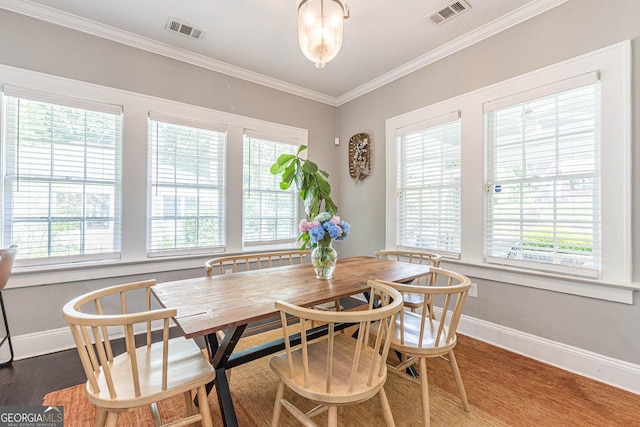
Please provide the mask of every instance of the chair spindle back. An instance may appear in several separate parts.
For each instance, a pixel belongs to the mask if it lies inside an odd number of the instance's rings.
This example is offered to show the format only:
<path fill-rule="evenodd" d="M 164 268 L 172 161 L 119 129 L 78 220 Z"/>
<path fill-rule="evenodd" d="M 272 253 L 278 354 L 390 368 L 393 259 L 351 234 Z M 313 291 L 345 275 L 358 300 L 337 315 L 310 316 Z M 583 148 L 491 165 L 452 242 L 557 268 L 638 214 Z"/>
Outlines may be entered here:
<path fill-rule="evenodd" d="M 81 359 L 91 390 L 95 394 L 100 392 L 98 377 L 104 375 L 111 398 L 119 397 L 112 374 L 112 366 L 115 355 L 111 336 L 123 335 L 129 363 L 128 370 L 131 376 L 135 398 L 143 394 L 139 368 L 148 361 L 138 359 L 136 350 L 135 333 L 144 328 L 147 348 L 152 345 L 151 335 L 152 321 L 161 321 L 163 341 L 162 348 L 162 391 L 166 391 L 168 382 L 167 373 L 170 318 L 176 315 L 176 309 L 151 309 L 151 287 L 157 282 L 150 280 L 117 286 L 91 292 L 76 298 L 66 304 L 63 309 L 63 316 L 69 325 Z M 145 296 L 145 311 L 130 312 L 127 304 L 130 293 L 144 288 Z M 115 304 L 117 308 L 106 313 L 105 307 L 113 307 Z M 113 302 L 115 295 L 119 304 Z"/>
<path fill-rule="evenodd" d="M 399 292 L 386 285 L 369 281 L 371 297 L 366 310 L 337 312 L 316 310 L 299 307 L 282 301 L 276 302 L 276 308 L 280 310 L 288 364 L 289 376 L 293 377 L 298 372 L 302 371 L 304 388 L 319 388 L 319 384 L 310 381 L 319 374 L 312 375 L 310 357 L 318 357 L 318 353 L 309 351 L 310 345 L 317 342 L 307 340 L 307 334 L 312 328 L 313 324 L 326 326 L 328 330 L 324 360 L 320 365 L 324 366 L 322 389 L 324 393 L 334 393 L 340 390 L 352 393 L 355 387 L 364 383 L 370 387 L 376 377 L 380 378 L 386 375 L 386 358 L 389 351 L 393 329 L 396 322 L 396 316 L 402 305 L 402 299 Z M 349 323 L 358 325 L 355 349 L 350 355 L 344 355 L 336 337 L 336 324 Z M 292 331 L 291 321 L 287 322 L 289 315 L 299 319 L 301 350 L 297 355 L 288 338 Z M 379 335 L 372 337 L 371 325 L 378 322 Z M 373 308 L 374 301 L 379 301 L 380 307 Z M 369 345 L 371 338 L 375 338 L 373 346 Z M 345 369 L 345 359 L 349 365 Z M 368 347 L 373 351 L 364 351 Z M 319 366 L 316 359 L 314 366 Z M 347 377 L 342 375 L 348 371 Z"/>
<path fill-rule="evenodd" d="M 286 251 L 229 256 L 224 256 L 211 259 L 205 262 L 205 269 L 209 277 L 217 275 L 225 274 L 225 271 L 229 270 L 233 273 L 240 271 L 246 271 L 305 263 L 310 261 L 310 251 L 306 250 L 292 250 Z"/>

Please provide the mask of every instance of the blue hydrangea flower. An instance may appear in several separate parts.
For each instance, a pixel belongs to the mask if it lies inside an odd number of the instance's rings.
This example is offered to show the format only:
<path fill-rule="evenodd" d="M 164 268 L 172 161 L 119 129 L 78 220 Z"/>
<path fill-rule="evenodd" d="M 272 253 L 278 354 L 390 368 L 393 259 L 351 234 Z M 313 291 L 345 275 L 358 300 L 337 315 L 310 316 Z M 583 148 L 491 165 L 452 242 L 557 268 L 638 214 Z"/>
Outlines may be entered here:
<path fill-rule="evenodd" d="M 304 241 L 305 246 L 310 243 L 314 246 L 318 244 L 328 244 L 333 240 L 345 240 L 350 232 L 350 224 L 341 220 L 339 216 L 329 214 L 328 212 L 322 212 L 317 215 L 311 223 L 304 218 L 299 225 L 299 230 L 301 234 L 300 238 Z"/>
<path fill-rule="evenodd" d="M 325 230 L 322 225 L 317 225 L 309 230 L 309 234 L 312 242 L 315 243 L 323 239 L 325 234 Z"/>
<path fill-rule="evenodd" d="M 340 221 L 339 226 L 342 230 L 342 234 L 334 239 L 338 240 L 345 240 L 347 237 L 349 233 L 350 229 L 350 224 L 344 221 Z"/>
<path fill-rule="evenodd" d="M 323 225 L 324 229 L 329 233 L 329 235 L 332 239 L 336 239 L 340 236 L 341 232 L 340 228 L 338 228 L 338 226 L 332 222 L 325 222 Z"/>

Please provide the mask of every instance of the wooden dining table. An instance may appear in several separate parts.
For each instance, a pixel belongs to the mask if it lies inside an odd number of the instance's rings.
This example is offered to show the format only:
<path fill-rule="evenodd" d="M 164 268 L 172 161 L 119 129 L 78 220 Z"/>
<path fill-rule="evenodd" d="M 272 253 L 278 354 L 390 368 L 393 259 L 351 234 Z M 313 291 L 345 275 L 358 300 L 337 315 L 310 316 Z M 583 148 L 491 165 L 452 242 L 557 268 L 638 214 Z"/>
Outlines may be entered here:
<path fill-rule="evenodd" d="M 279 313 L 274 304 L 279 299 L 299 306 L 310 307 L 369 291 L 367 281 L 373 279 L 398 282 L 407 282 L 429 273 L 429 266 L 381 259 L 364 256 L 356 256 L 339 260 L 332 279 L 326 280 L 317 279 L 311 263 L 300 264 L 214 276 L 159 283 L 152 289 L 160 304 L 166 308 L 176 308 L 175 322 L 187 338 L 204 336 L 216 374 L 215 386 L 224 426 L 238 426 L 237 420 L 226 374 L 226 370 L 284 349 L 284 338 L 239 351 L 234 351 L 238 341 L 249 324 L 275 316 Z M 326 332 L 320 326 L 308 332 L 308 338 L 312 339 Z M 290 337 L 291 345 L 296 345 L 300 337 Z M 224 331 L 224 338 L 219 340 L 216 331 Z"/>

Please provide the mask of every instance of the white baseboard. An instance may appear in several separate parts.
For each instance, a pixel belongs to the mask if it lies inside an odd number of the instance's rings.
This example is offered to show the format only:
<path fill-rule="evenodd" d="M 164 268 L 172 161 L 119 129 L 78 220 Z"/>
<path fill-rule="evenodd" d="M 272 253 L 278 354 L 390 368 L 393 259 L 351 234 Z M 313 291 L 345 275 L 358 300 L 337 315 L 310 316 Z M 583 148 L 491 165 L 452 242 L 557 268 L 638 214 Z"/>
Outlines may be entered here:
<path fill-rule="evenodd" d="M 67 327 L 60 328 L 12 337 L 12 341 L 15 355 L 15 360 L 19 360 L 70 349 L 74 349 L 76 346 L 69 328 Z M 122 330 L 109 328 L 109 335 L 113 340 L 124 336 Z M 146 329 L 144 325 L 138 324 L 134 326 L 134 333 L 137 334 L 145 333 Z M 162 326 L 159 321 L 152 323 L 152 330 L 160 330 Z"/>
<path fill-rule="evenodd" d="M 460 333 L 519 354 L 595 380 L 632 392 L 640 395 L 640 365 L 623 361 L 582 349 L 522 332 L 468 316 L 463 315 L 460 321 L 459 328 Z M 15 353 L 15 359 L 18 360 L 63 350 L 75 347 L 71 334 L 67 327 L 12 337 Z"/>
<path fill-rule="evenodd" d="M 68 327 L 61 328 L 38 332 L 16 336 L 12 336 L 12 341 L 15 354 L 15 360 L 19 360 L 64 350 L 75 348 L 75 343 Z"/>
<path fill-rule="evenodd" d="M 586 350 L 543 338 L 465 315 L 462 315 L 458 329 L 459 333 L 557 367 L 640 395 L 640 365 L 616 359 Z"/>

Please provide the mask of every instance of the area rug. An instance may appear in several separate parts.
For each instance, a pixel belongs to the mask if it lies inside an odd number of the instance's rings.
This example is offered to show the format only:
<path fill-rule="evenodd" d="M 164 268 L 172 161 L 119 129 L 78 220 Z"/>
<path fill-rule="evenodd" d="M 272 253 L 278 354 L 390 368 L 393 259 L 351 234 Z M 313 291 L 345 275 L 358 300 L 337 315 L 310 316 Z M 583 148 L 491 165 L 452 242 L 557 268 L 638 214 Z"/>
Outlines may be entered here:
<path fill-rule="evenodd" d="M 230 384 L 239 424 L 241 426 L 269 426 L 277 387 L 277 379 L 268 366 L 268 356 L 233 369 Z M 458 396 L 449 393 L 438 387 L 431 386 L 430 393 L 432 426 L 502 426 L 507 425 L 490 416 L 472 404 L 471 412 L 465 412 Z M 421 408 L 420 389 L 417 384 L 406 379 L 403 374 L 395 374 L 389 373 L 385 387 L 396 425 L 401 426 L 420 426 Z M 98 410 L 85 398 L 84 384 L 46 394 L 43 405 L 50 406 L 64 406 L 65 426 L 72 427 L 84 427 L 94 425 Z M 385 426 L 380 409 L 374 402 L 370 401 L 344 408 L 339 417 L 339 425 L 345 426 Z M 118 426 L 125 427 L 152 426 L 151 414 L 146 406 L 120 415 Z M 186 412 L 182 395 L 158 403 L 163 422 L 167 422 L 180 416 Z M 273 331 L 242 339 L 240 346 L 248 346 L 277 336 L 279 332 Z M 211 392 L 209 400 L 214 426 L 222 426 L 215 393 Z M 311 409 L 314 405 L 287 390 L 285 397 L 304 410 Z M 287 411 L 283 411 L 281 426 L 296 426 L 300 425 Z M 326 425 L 326 413 L 315 418 L 319 425 Z"/>
<path fill-rule="evenodd" d="M 471 409 L 469 413 L 463 410 L 448 362 L 440 358 L 428 359 L 431 418 L 431 426 L 555 426 L 640 427 L 638 415 L 640 396 L 505 350 L 463 335 L 458 335 L 458 343 L 455 350 Z M 242 427 L 269 426 L 278 382 L 268 366 L 269 356 L 259 360 L 232 369 L 230 385 L 239 423 Z M 385 387 L 396 425 L 400 427 L 420 426 L 421 406 L 419 386 L 404 375 L 390 372 Z M 84 384 L 45 395 L 44 405 L 65 406 L 65 426 L 82 427 L 94 425 L 97 412 L 84 396 Z M 372 401 L 346 408 L 339 416 L 339 426 L 384 426 L 381 411 Z M 148 408 L 140 408 L 120 416 L 119 427 L 152 426 Z M 170 420 L 185 411 L 182 396 L 159 403 L 159 407 L 164 421 Z M 242 348 L 279 337 L 281 330 L 274 330 L 241 339 L 238 348 Z M 209 402 L 215 427 L 222 425 L 215 393 L 211 393 Z M 288 391 L 286 397 L 302 409 L 310 409 L 313 405 Z M 287 411 L 283 411 L 281 426 L 299 426 L 297 422 Z M 316 418 L 319 425 L 326 425 L 326 414 Z"/>

